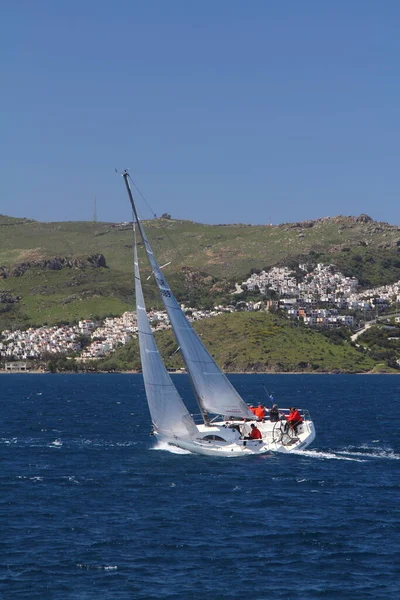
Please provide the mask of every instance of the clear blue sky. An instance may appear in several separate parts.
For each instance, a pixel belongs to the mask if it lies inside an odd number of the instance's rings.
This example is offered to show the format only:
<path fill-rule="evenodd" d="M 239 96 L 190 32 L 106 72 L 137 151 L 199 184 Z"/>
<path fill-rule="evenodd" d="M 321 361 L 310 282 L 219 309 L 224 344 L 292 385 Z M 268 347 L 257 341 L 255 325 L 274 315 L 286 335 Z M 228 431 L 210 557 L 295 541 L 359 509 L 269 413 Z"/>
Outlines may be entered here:
<path fill-rule="evenodd" d="M 107 0 L 3 0 L 0 9 L 0 213 L 43 220 L 92 220 L 95 195 L 99 220 L 121 221 L 130 217 L 122 182 L 113 169 L 129 167 L 133 177 L 156 213 L 170 212 L 173 217 L 208 223 L 273 223 L 364 212 L 379 220 L 400 224 L 399 140 L 400 122 L 400 2 L 396 0 L 301 0 Z"/>

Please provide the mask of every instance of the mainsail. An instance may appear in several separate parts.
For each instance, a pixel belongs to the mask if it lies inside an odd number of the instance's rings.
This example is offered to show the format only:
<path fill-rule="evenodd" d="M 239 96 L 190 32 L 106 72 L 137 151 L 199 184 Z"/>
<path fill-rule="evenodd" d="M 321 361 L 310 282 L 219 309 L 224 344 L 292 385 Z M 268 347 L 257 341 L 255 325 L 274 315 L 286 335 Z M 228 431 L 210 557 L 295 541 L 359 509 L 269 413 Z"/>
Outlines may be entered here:
<path fill-rule="evenodd" d="M 153 273 L 178 343 L 195 391 L 202 412 L 247 418 L 253 418 L 251 411 L 224 374 L 219 368 L 186 318 L 179 304 L 176 300 L 155 258 L 148 240 L 137 213 L 128 179 L 128 172 L 123 174 L 135 217 Z"/>
<path fill-rule="evenodd" d="M 147 398 L 153 423 L 158 432 L 168 436 L 183 437 L 197 435 L 198 431 L 193 420 L 180 397 L 178 392 L 160 356 L 150 325 L 145 306 L 138 262 L 136 236 L 134 232 L 134 268 L 138 334 L 142 368 Z"/>

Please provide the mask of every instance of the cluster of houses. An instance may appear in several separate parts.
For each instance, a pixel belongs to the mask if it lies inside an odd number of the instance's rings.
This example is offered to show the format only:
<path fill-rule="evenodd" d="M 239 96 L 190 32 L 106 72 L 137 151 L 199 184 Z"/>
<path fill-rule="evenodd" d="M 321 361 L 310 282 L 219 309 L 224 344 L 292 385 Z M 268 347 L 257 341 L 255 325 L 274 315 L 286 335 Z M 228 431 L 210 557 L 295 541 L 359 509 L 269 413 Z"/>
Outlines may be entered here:
<path fill-rule="evenodd" d="M 315 305 L 318 303 L 304 305 L 300 299 L 296 298 L 285 298 L 276 303 L 280 308 L 284 310 L 289 318 L 302 320 L 305 325 L 313 327 L 318 326 L 328 327 L 332 328 L 337 327 L 346 327 L 353 328 L 355 323 L 354 316 L 346 314 L 339 314 L 339 308 L 319 308 Z"/>
<path fill-rule="evenodd" d="M 78 325 L 85 328 L 85 334 L 91 338 L 91 343 L 86 346 L 77 360 L 84 362 L 101 358 L 125 344 L 137 333 L 136 313 L 132 312 L 125 312 L 121 317 L 113 318 L 106 318 L 102 324 L 90 320 L 81 321 Z"/>
<path fill-rule="evenodd" d="M 101 325 L 89 320 L 79 322 L 80 331 L 90 336 L 91 342 L 81 353 L 77 360 L 85 362 L 101 358 L 114 351 L 115 349 L 124 345 L 133 337 L 137 337 L 137 324 L 135 312 L 125 312 L 121 317 L 113 318 L 106 318 Z M 200 310 L 193 308 L 189 308 L 182 305 L 182 308 L 186 314 L 189 321 L 194 321 L 215 316 L 224 312 L 234 312 L 235 308 L 232 306 L 227 307 L 221 306 L 214 307 L 214 310 Z M 152 310 L 147 313 L 150 321 L 153 332 L 169 329 L 170 327 L 169 319 L 165 311 Z"/>
<path fill-rule="evenodd" d="M 45 354 L 71 354 L 79 351 L 81 346 L 78 340 L 80 333 L 79 328 L 75 326 L 45 326 L 38 328 L 30 328 L 26 330 L 5 330 L 1 332 L 0 349 L 0 356 L 9 359 L 21 360 L 42 358 Z"/>
<path fill-rule="evenodd" d="M 307 264 L 298 264 L 302 276 L 295 277 L 293 271 L 286 267 L 274 267 L 270 270 L 252 274 L 248 279 L 241 284 L 240 289 L 259 290 L 262 295 L 266 295 L 269 289 L 281 296 L 300 298 L 305 302 L 312 303 L 318 298 L 322 302 L 328 302 L 334 304 L 340 304 L 342 298 L 346 298 L 357 292 L 358 286 L 358 280 L 353 277 L 346 277 L 332 265 L 326 265 L 319 263 L 316 267 L 309 269 Z"/>
<path fill-rule="evenodd" d="M 367 311 L 374 310 L 377 306 L 384 307 L 400 303 L 400 282 L 360 292 L 358 279 L 344 275 L 333 265 L 326 265 L 319 263 L 316 267 L 310 268 L 305 264 L 298 265 L 301 276 L 296 276 L 288 267 L 275 267 L 270 270 L 252 274 L 249 278 L 240 285 L 236 284 L 236 294 L 246 290 L 259 290 L 261 295 L 268 295 L 269 290 L 273 290 L 278 298 L 277 303 L 279 307 L 287 311 L 289 317 L 302 319 L 305 324 L 312 326 L 343 326 L 353 327 L 355 318 L 346 314 L 339 314 L 339 311 Z"/>
<path fill-rule="evenodd" d="M 365 302 L 389 306 L 394 304 L 396 305 L 400 304 L 400 281 L 392 284 L 386 285 L 369 290 L 366 290 L 358 293 L 358 299 Z"/>
<path fill-rule="evenodd" d="M 136 322 L 136 313 L 127 312 L 118 318 L 106 318 L 103 323 L 92 320 L 83 320 L 73 326 L 45 326 L 38 328 L 30 328 L 26 330 L 5 330 L 1 332 L 0 349 L 0 357 L 17 360 L 40 359 L 47 355 L 63 355 L 79 354 L 78 360 L 92 359 L 102 357 L 120 346 L 125 345 L 137 331 Z M 90 344 L 82 344 L 82 340 L 90 338 Z"/>
<path fill-rule="evenodd" d="M 125 344 L 133 337 L 137 336 L 136 312 L 125 312 L 121 317 L 107 318 L 102 322 L 87 319 L 79 321 L 78 325 L 70 326 L 46 326 L 24 330 L 3 330 L 0 335 L 0 357 L 10 361 L 22 361 L 32 359 L 40 359 L 47 355 L 77 355 L 76 360 L 86 362 L 102 358 Z M 217 306 L 212 310 L 203 310 L 182 306 L 190 322 L 205 318 L 209 318 L 227 312 L 233 312 L 237 309 L 233 306 Z M 169 320 L 165 311 L 154 311 L 148 313 L 153 332 L 170 328 Z M 248 302 L 245 308 L 249 310 L 259 310 L 264 307 L 264 303 Z M 86 343 L 82 344 L 83 335 Z"/>

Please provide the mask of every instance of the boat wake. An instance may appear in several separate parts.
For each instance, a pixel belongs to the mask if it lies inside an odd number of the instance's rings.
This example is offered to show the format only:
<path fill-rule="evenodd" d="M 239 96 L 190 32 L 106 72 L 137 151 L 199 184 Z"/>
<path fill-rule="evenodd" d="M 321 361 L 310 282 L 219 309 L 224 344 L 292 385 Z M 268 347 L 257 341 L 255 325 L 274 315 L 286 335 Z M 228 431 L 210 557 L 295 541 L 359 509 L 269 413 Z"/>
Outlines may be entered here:
<path fill-rule="evenodd" d="M 158 450 L 167 451 L 174 454 L 192 454 L 187 450 L 185 450 L 176 446 L 172 445 L 167 442 L 163 441 L 158 441 L 154 447 L 153 446 L 152 450 Z"/>
<path fill-rule="evenodd" d="M 341 451 L 337 451 L 337 454 L 341 455 L 350 456 L 361 457 L 369 459 L 383 459 L 398 460 L 400 459 L 400 455 L 394 452 L 392 448 L 372 447 L 367 445 L 358 447 L 354 446 L 350 446 Z"/>
<path fill-rule="evenodd" d="M 365 462 L 365 459 L 359 458 L 355 458 L 344 456 L 342 456 L 340 452 L 327 452 L 315 450 L 292 450 L 289 454 L 295 454 L 303 457 L 321 459 L 332 459 L 348 461 L 359 462 Z"/>
<path fill-rule="evenodd" d="M 325 451 L 313 450 L 293 450 L 289 453 L 305 457 L 321 459 L 332 459 L 359 462 L 366 462 L 372 459 L 381 459 L 398 460 L 400 459 L 400 455 L 394 452 L 392 448 L 388 447 L 384 448 L 380 447 L 364 445 L 359 447 L 353 446 L 346 447 L 342 450 Z"/>

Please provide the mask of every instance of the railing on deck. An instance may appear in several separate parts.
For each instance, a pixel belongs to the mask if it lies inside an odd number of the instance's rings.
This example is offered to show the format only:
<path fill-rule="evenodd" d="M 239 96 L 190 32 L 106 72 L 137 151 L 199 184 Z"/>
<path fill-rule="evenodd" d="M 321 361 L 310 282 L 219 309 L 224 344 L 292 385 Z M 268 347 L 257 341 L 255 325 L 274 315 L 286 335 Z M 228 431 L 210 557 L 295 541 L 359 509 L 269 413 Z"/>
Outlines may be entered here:
<path fill-rule="evenodd" d="M 214 423 L 222 420 L 227 421 L 237 420 L 242 422 L 244 419 L 237 417 L 226 415 L 215 415 L 210 421 L 210 426 Z M 310 411 L 306 409 L 297 409 L 301 416 L 304 421 L 311 421 Z M 191 415 L 196 424 L 203 424 L 203 419 L 201 413 L 195 413 Z M 290 408 L 279 408 L 279 412 L 280 416 L 287 417 L 290 412 Z M 269 409 L 266 409 L 265 420 L 269 420 Z M 249 421 L 254 420 L 258 421 L 259 420 L 255 415 L 254 418 L 245 419 Z"/>

